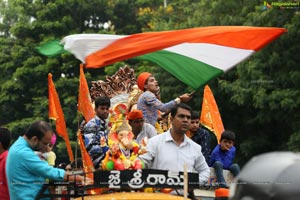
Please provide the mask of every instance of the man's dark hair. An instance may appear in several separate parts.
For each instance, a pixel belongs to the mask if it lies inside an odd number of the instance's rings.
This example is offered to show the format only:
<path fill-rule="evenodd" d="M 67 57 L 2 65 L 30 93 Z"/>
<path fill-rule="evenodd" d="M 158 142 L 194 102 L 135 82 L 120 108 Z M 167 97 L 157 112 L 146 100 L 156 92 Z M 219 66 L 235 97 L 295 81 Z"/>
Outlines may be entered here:
<path fill-rule="evenodd" d="M 2 144 L 2 148 L 5 150 L 7 150 L 10 144 L 11 140 L 11 132 L 6 128 L 1 127 L 0 130 L 0 143 Z"/>
<path fill-rule="evenodd" d="M 231 141 L 235 141 L 235 137 L 236 139 L 235 134 L 235 133 L 231 131 L 227 130 L 225 131 L 221 134 L 220 142 L 221 141 L 224 139 L 231 140 Z"/>
<path fill-rule="evenodd" d="M 195 111 L 192 111 L 191 114 L 191 120 L 197 119 L 201 118 L 199 116 L 199 112 Z"/>
<path fill-rule="evenodd" d="M 37 137 L 40 141 L 46 133 L 50 131 L 53 132 L 52 128 L 51 128 L 50 124 L 44 121 L 37 121 L 30 125 L 30 126 L 27 130 L 25 134 L 28 139 L 30 139 L 34 136 L 38 136 Z"/>
<path fill-rule="evenodd" d="M 189 110 L 191 113 L 191 107 L 186 104 L 182 103 L 178 103 L 180 104 L 174 105 L 176 106 L 172 108 L 170 112 L 172 117 L 175 117 L 176 113 L 177 115 L 178 108 L 183 108 L 181 109 Z"/>
<path fill-rule="evenodd" d="M 98 108 L 100 106 L 106 106 L 110 107 L 111 103 L 109 98 L 105 96 L 100 96 L 102 97 L 97 97 L 95 100 L 95 108 Z"/>

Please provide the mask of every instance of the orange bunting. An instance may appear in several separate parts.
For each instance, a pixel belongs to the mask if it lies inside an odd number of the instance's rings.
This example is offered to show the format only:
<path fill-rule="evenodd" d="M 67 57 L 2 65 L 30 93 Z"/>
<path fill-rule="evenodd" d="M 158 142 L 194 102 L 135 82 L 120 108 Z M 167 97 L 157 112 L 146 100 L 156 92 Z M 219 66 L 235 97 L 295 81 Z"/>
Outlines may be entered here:
<path fill-rule="evenodd" d="M 88 86 L 85 75 L 83 70 L 83 66 L 81 63 L 80 68 L 80 74 L 79 87 L 78 106 L 78 111 L 83 115 L 86 122 L 87 122 L 94 117 L 94 110 L 91 101 L 91 99 Z"/>
<path fill-rule="evenodd" d="M 48 88 L 49 114 L 49 119 L 51 119 L 56 121 L 56 131 L 60 137 L 61 136 L 63 138 L 66 144 L 68 154 L 71 162 L 74 161 L 74 158 L 69 139 L 68 135 L 65 121 L 63 112 L 55 86 L 52 80 L 52 75 L 50 72 L 48 75 Z"/>
<path fill-rule="evenodd" d="M 220 115 L 219 110 L 214 97 L 211 90 L 207 84 L 204 89 L 204 92 L 202 105 L 202 109 L 200 118 L 200 122 L 203 126 L 207 128 L 215 134 L 217 139 L 218 143 L 220 142 L 221 135 L 224 130 L 224 128 L 222 120 Z"/>

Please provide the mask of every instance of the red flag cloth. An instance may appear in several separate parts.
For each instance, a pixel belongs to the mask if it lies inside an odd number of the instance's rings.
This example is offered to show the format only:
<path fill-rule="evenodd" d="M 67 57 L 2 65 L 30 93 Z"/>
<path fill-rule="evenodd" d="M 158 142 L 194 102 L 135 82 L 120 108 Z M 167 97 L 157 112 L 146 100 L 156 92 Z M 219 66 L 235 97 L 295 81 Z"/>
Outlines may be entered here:
<path fill-rule="evenodd" d="M 52 80 L 52 75 L 50 72 L 48 75 L 48 81 L 49 109 L 49 119 L 52 119 L 56 121 L 56 131 L 60 137 L 61 136 L 64 139 L 68 153 L 70 161 L 74 161 L 74 158 L 69 139 L 68 135 L 65 121 L 64 116 L 59 99 L 55 86 Z"/>
<path fill-rule="evenodd" d="M 83 165 L 83 171 L 88 174 L 86 174 L 87 177 L 93 180 L 93 172 L 95 171 L 93 163 L 91 159 L 91 158 L 86 150 L 82 137 L 80 130 L 79 132 L 78 130 L 77 135 L 78 141 L 81 153 Z M 102 189 L 100 188 L 97 188 L 93 189 L 87 190 L 88 194 L 100 194 L 102 193 Z"/>
<path fill-rule="evenodd" d="M 80 74 L 79 87 L 78 106 L 78 110 L 84 117 L 86 122 L 87 122 L 94 117 L 94 110 L 91 101 L 91 99 L 88 86 L 83 69 L 83 65 L 81 63 L 80 68 Z"/>
<path fill-rule="evenodd" d="M 223 122 L 222 121 L 217 104 L 211 90 L 207 84 L 204 89 L 204 93 L 203 97 L 202 108 L 200 119 L 200 122 L 202 125 L 210 130 L 216 135 L 218 143 L 220 142 L 221 135 L 224 130 Z"/>

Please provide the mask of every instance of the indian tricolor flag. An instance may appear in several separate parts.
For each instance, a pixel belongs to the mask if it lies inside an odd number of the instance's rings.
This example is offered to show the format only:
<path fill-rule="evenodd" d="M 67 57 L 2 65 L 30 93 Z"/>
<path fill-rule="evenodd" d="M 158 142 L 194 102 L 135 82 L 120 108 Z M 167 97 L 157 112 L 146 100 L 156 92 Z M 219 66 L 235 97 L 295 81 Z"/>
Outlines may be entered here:
<path fill-rule="evenodd" d="M 155 32 L 147 32 L 125 36 L 100 34 L 83 34 L 71 35 L 64 38 L 59 45 L 62 45 L 64 50 L 71 52 L 77 58 L 83 62 L 87 68 L 97 68 L 109 65 L 114 63 L 132 58 L 143 59 L 154 62 L 169 72 L 181 81 L 195 89 L 199 88 L 211 79 L 227 71 L 287 31 L 283 28 L 261 27 L 233 26 L 216 26 L 214 27 L 206 27 L 167 31 Z M 54 54 L 52 45 L 45 45 L 38 48 L 40 53 L 50 56 Z M 56 49 L 61 51 L 61 47 Z"/>

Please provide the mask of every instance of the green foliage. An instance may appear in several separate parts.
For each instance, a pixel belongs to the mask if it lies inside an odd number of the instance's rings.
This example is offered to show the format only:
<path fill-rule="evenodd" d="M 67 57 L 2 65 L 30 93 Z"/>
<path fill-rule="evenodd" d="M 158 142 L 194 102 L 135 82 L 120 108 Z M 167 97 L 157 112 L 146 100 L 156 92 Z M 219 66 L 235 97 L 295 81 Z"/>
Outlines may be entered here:
<path fill-rule="evenodd" d="M 17 140 L 19 136 L 23 136 L 25 133 L 27 129 L 33 121 L 41 120 L 45 120 L 45 119 L 37 117 L 34 117 L 30 118 L 24 118 L 20 120 L 13 121 L 5 126 L 6 127 L 11 131 L 12 135 L 12 137 L 13 141 Z"/>
<path fill-rule="evenodd" d="M 300 148 L 300 132 L 298 131 L 299 132 L 294 132 L 289 139 L 288 144 L 288 150 L 298 152 Z"/>
<path fill-rule="evenodd" d="M 61 138 L 58 138 L 58 144 L 54 146 L 53 150 L 56 154 L 57 155 L 56 164 L 57 165 L 61 163 L 70 163 L 69 157 L 67 151 L 67 149 L 65 143 Z M 80 153 L 79 148 L 76 147 L 76 142 L 74 141 L 72 141 L 70 142 L 74 157 L 81 158 L 81 154 Z"/>
<path fill-rule="evenodd" d="M 0 124 L 10 128 L 16 137 L 24 132 L 30 123 L 36 119 L 48 119 L 48 95 L 47 78 L 48 72 L 52 74 L 65 116 L 69 134 L 74 150 L 76 146 L 76 133 L 80 119 L 77 110 L 79 67 L 80 62 L 72 55 L 67 53 L 51 58 L 47 58 L 38 54 L 35 49 L 39 44 L 54 39 L 61 39 L 68 34 L 89 33 L 131 34 L 146 31 L 169 30 L 203 26 L 235 25 L 284 27 L 289 31 L 253 56 L 225 74 L 208 83 L 212 90 L 219 107 L 225 128 L 233 130 L 237 135 L 238 161 L 242 164 L 254 155 L 273 150 L 289 150 L 300 151 L 299 141 L 300 117 L 299 111 L 300 103 L 299 93 L 300 75 L 299 67 L 300 59 L 298 55 L 300 51 L 300 16 L 299 11 L 292 9 L 281 9 L 274 7 L 263 11 L 263 2 L 258 0 L 246 0 L 242 1 L 228 0 L 182 0 L 168 1 L 167 7 L 163 7 L 163 1 L 147 0 L 94 0 L 86 2 L 76 0 L 36 1 L 14 0 L 6 1 L 0 0 L 0 71 Z M 144 71 L 149 71 L 155 75 L 161 87 L 161 99 L 166 102 L 186 92 L 191 92 L 191 89 L 154 64 L 143 61 L 128 60 L 100 69 L 85 69 L 86 78 L 89 84 L 95 80 L 104 80 L 106 75 L 112 75 L 121 67 L 127 64 L 134 68 L 137 75 Z M 196 110 L 201 110 L 203 89 L 201 87 L 189 104 Z M 61 155 L 67 155 L 63 142 L 60 137 L 55 150 L 59 159 L 64 160 L 69 159 Z"/>

